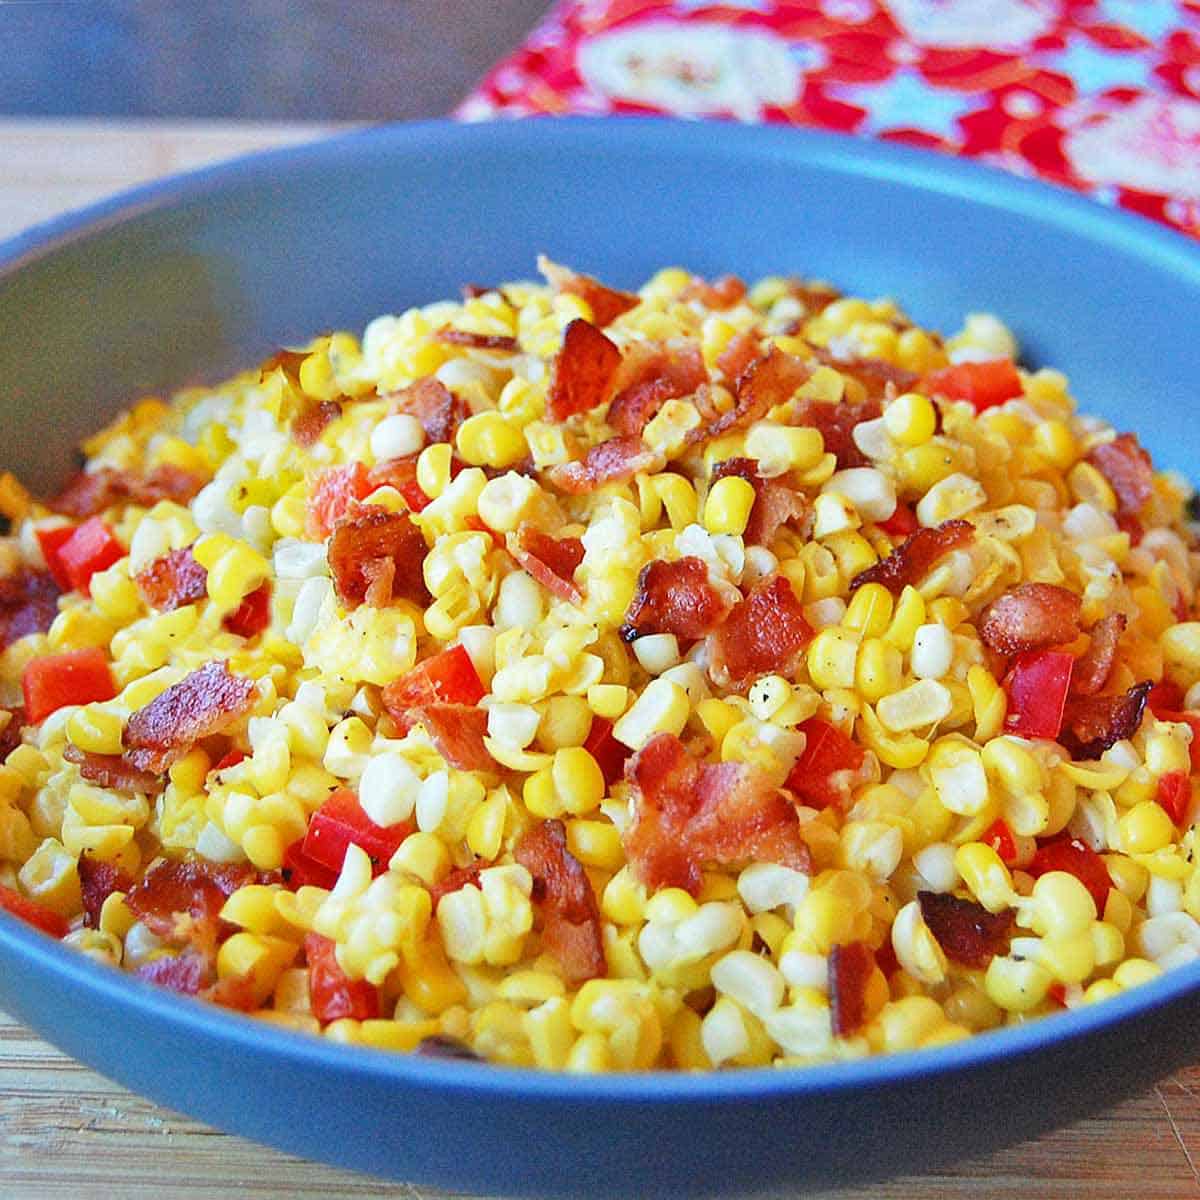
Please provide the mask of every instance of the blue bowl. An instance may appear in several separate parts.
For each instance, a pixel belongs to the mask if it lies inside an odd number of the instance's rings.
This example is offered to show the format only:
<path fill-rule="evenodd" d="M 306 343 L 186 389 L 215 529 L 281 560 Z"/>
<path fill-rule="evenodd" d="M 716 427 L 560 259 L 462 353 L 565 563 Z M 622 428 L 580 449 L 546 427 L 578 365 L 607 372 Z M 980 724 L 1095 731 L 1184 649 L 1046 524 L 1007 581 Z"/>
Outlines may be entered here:
<path fill-rule="evenodd" d="M 221 377 L 319 329 L 360 326 L 373 315 L 455 293 L 459 285 L 530 276 L 537 251 L 629 287 L 663 264 L 680 263 L 702 273 L 823 275 L 845 289 L 897 296 L 918 322 L 951 329 L 967 310 L 993 309 L 1014 326 L 1029 361 L 1066 369 L 1082 406 L 1138 431 L 1161 465 L 1188 471 L 1200 439 L 1192 409 L 1200 367 L 1200 247 L 1162 229 L 1058 191 L 943 157 L 804 131 L 620 119 L 539 121 L 477 127 L 436 123 L 370 131 L 314 146 L 266 154 L 150 187 L 26 234 L 0 248 L 0 378 L 9 431 L 4 464 L 29 480 L 60 480 L 77 441 L 133 395 Z M 584 1078 L 374 1053 L 286 1033 L 165 992 L 101 967 L 0 915 L 0 1004 L 78 1059 L 159 1102 L 293 1153 L 419 1184 L 513 1194 L 705 1194 L 784 1184 L 799 1186 L 921 1170 L 1029 1137 L 1108 1105 L 1195 1058 L 1200 1039 L 1200 963 L 1115 1000 L 931 1051 L 808 1069 Z"/>

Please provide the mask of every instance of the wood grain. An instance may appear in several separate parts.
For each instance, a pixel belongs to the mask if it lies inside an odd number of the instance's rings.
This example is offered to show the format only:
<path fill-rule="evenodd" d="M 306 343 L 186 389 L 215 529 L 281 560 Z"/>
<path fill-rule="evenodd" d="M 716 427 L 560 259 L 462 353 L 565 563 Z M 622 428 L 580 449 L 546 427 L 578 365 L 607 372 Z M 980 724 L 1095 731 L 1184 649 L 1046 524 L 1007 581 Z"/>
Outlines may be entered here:
<path fill-rule="evenodd" d="M 0 1012 L 0 1196 L 5 1200 L 105 1196 L 133 1200 L 178 1196 L 194 1200 L 305 1198 L 397 1197 L 406 1200 L 445 1200 L 446 1194 L 405 1184 L 390 1185 L 287 1156 L 226 1135 L 146 1101 L 76 1064 Z M 1107 1113 L 1022 1146 L 922 1177 L 904 1177 L 865 1188 L 805 1195 L 806 1200 L 1016 1200 L 1041 1197 L 1081 1200 L 1168 1200 L 1200 1194 L 1200 1067 L 1192 1067 Z M 0 237 L 121 188 L 171 172 L 262 147 L 310 139 L 332 131 L 332 126 L 160 123 L 45 122 L 0 120 Z M 800 1197 L 798 1188 L 776 1196 Z"/>

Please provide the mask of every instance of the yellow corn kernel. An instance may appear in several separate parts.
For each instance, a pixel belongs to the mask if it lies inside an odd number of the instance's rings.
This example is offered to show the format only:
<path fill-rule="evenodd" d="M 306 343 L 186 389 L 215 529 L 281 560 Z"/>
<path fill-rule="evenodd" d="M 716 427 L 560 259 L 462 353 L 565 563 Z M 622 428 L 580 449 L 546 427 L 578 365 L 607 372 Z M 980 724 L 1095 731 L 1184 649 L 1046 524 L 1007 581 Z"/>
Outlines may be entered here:
<path fill-rule="evenodd" d="M 135 619 L 142 610 L 141 594 L 127 573 L 128 560 L 126 559 L 92 575 L 89 583 L 92 600 L 99 612 L 114 622 L 125 624 Z"/>
<path fill-rule="evenodd" d="M 573 820 L 566 823 L 566 832 L 568 848 L 572 855 L 586 866 L 593 867 L 612 872 L 619 870 L 626 863 L 620 833 L 610 822 L 598 820 Z"/>
<path fill-rule="evenodd" d="M 657 733 L 668 732 L 677 735 L 681 733 L 689 715 L 690 707 L 687 692 L 679 685 L 664 678 L 656 678 L 649 683 L 630 709 L 615 724 L 612 731 L 614 739 L 634 750 L 638 750 Z"/>
<path fill-rule="evenodd" d="M 73 916 L 81 910 L 81 892 L 76 856 L 66 851 L 61 843 L 53 839 L 46 839 L 16 873 L 21 888 L 27 896 L 64 916 Z"/>
<path fill-rule="evenodd" d="M 567 1072 L 584 1073 L 602 1073 L 612 1070 L 614 1066 L 606 1039 L 600 1033 L 588 1033 L 580 1036 L 571 1047 L 564 1068 Z"/>
<path fill-rule="evenodd" d="M 1171 625 L 1162 632 L 1159 642 L 1166 668 L 1174 676 L 1191 683 L 1200 678 L 1200 622 L 1188 621 Z"/>
<path fill-rule="evenodd" d="M 1006 713 L 1007 699 L 1004 690 L 986 667 L 974 665 L 967 672 L 967 685 L 974 711 L 976 742 L 985 742 L 994 737 L 1002 727 Z"/>
<path fill-rule="evenodd" d="M 115 632 L 114 622 L 101 613 L 79 606 L 60 611 L 47 632 L 47 638 L 53 650 L 67 650 L 93 646 L 102 648 L 108 645 Z"/>
<path fill-rule="evenodd" d="M 252 864 L 260 870 L 266 871 L 279 869 L 282 864 L 285 845 L 279 831 L 273 825 L 260 823 L 249 827 L 242 836 L 241 840 L 243 848 Z"/>
<path fill-rule="evenodd" d="M 525 439 L 519 428 L 498 411 L 484 411 L 469 417 L 458 429 L 455 441 L 458 452 L 464 461 L 473 466 L 485 466 L 498 469 L 509 467 L 523 459 L 528 452 Z"/>
<path fill-rule="evenodd" d="M 911 733 L 893 734 L 886 730 L 869 704 L 862 707 L 861 714 L 863 741 L 886 765 L 899 769 L 911 769 L 923 762 L 930 749 L 929 742 Z"/>
<path fill-rule="evenodd" d="M 270 517 L 272 528 L 282 537 L 302 538 L 305 534 L 306 526 L 307 502 L 304 483 L 299 483 L 290 488 L 271 506 Z"/>
<path fill-rule="evenodd" d="M 741 535 L 744 531 L 756 498 L 754 486 L 735 474 L 720 478 L 710 489 L 704 507 L 704 526 L 711 533 Z"/>
<path fill-rule="evenodd" d="M 1061 940 L 1070 939 L 1086 932 L 1096 918 L 1096 905 L 1086 887 L 1074 876 L 1062 871 L 1050 871 L 1038 878 L 1028 899 L 1022 902 L 1020 909 L 1020 922 L 1029 926 L 1040 936 Z"/>
<path fill-rule="evenodd" d="M 406 837 L 390 860 L 389 866 L 395 870 L 403 871 L 415 876 L 428 886 L 434 885 L 442 880 L 451 868 L 449 852 L 443 841 L 433 833 L 415 832 Z"/>
<path fill-rule="evenodd" d="M 973 842 L 960 846 L 955 853 L 955 866 L 969 891 L 991 913 L 1001 912 L 1013 903 L 1015 896 L 1012 877 L 1007 867 L 992 847 L 981 842 Z"/>
<path fill-rule="evenodd" d="M 628 706 L 630 693 L 628 688 L 620 683 L 591 684 L 586 693 L 587 704 L 594 714 L 609 720 L 614 720 L 623 714 Z"/>
<path fill-rule="evenodd" d="M 1174 840 L 1176 831 L 1170 818 L 1159 804 L 1152 800 L 1143 800 L 1135 805 L 1119 819 L 1117 827 L 1121 847 L 1127 854 L 1150 854 L 1168 845 Z"/>
<path fill-rule="evenodd" d="M 263 1004 L 271 994 L 282 971 L 291 965 L 299 950 L 298 944 L 281 938 L 243 931 L 234 934 L 222 944 L 217 956 L 217 971 L 220 978 L 243 978 L 250 986 L 257 1006 Z"/>
<path fill-rule="evenodd" d="M 915 447 L 928 442 L 935 434 L 937 422 L 937 411 L 929 398 L 919 393 L 908 392 L 897 396 L 884 411 L 885 428 L 893 440 L 905 447 Z"/>
<path fill-rule="evenodd" d="M 122 738 L 123 724 L 119 715 L 96 704 L 89 704 L 76 709 L 68 720 L 66 733 L 70 741 L 82 751 L 107 755 L 119 755 L 123 749 Z"/>
<path fill-rule="evenodd" d="M 944 1014 L 937 1002 L 923 995 L 909 995 L 887 1003 L 877 1017 L 874 1040 L 878 1042 L 879 1049 L 886 1052 L 895 1052 L 919 1048 L 946 1023 Z"/>
<path fill-rule="evenodd" d="M 881 638 L 891 622 L 894 610 L 894 599 L 889 591 L 880 584 L 867 583 L 856 590 L 840 623 L 844 628 L 858 632 L 865 638 Z"/>
<path fill-rule="evenodd" d="M 498 788 L 491 793 L 486 800 L 475 809 L 467 825 L 466 840 L 471 851 L 480 858 L 493 861 L 499 854 L 503 838 L 509 798 L 506 789 Z"/>
<path fill-rule="evenodd" d="M 581 746 L 586 739 L 591 728 L 593 711 L 589 700 L 581 695 L 554 696 L 547 703 L 537 732 L 538 744 L 548 751 Z M 600 688 L 606 685 L 593 685 Z"/>
<path fill-rule="evenodd" d="M 814 685 L 820 689 L 837 688 L 853 688 L 855 681 L 855 670 L 859 649 L 858 639 L 851 633 L 838 627 L 832 626 L 819 632 L 810 644 L 807 654 L 808 671 Z"/>
<path fill-rule="evenodd" d="M 439 498 L 450 481 L 450 468 L 452 456 L 451 446 L 447 443 L 435 443 L 426 447 L 420 454 L 417 461 L 417 482 L 422 491 L 431 498 Z"/>
<path fill-rule="evenodd" d="M 660 499 L 673 529 L 678 531 L 697 521 L 698 501 L 694 487 L 687 479 L 677 473 L 665 472 L 650 477 L 650 484 Z"/>
<path fill-rule="evenodd" d="M 842 944 L 854 940 L 857 913 L 852 902 L 828 889 L 813 889 L 808 892 L 797 906 L 793 926 L 797 939 L 811 953 L 827 955 L 835 944 Z"/>
<path fill-rule="evenodd" d="M 923 494 L 958 469 L 958 457 L 948 446 L 939 440 L 932 440 L 924 444 L 904 449 L 895 462 L 900 482 L 905 491 Z"/>
<path fill-rule="evenodd" d="M 1040 791 L 1046 784 L 1043 770 L 1036 757 L 1015 738 L 1005 736 L 991 739 L 983 748 L 981 756 L 984 767 L 988 774 L 999 779 L 1003 786 L 1016 796 L 1029 792 Z"/>
<path fill-rule="evenodd" d="M 629 867 L 620 867 L 604 888 L 601 899 L 601 909 L 606 917 L 619 925 L 633 925 L 643 921 L 647 902 L 646 886 L 636 878 Z"/>
<path fill-rule="evenodd" d="M 138 919 L 125 902 L 125 892 L 116 891 L 110 894 L 105 900 L 101 908 L 98 926 L 102 932 L 111 934 L 123 940 Z"/>
<path fill-rule="evenodd" d="M 895 606 L 895 611 L 884 637 L 888 642 L 905 652 L 910 650 L 918 628 L 926 622 L 926 604 L 920 593 L 913 586 L 905 586 Z"/>
<path fill-rule="evenodd" d="M 1130 958 L 1121 963 L 1115 970 L 1112 977 L 1114 982 L 1123 990 L 1138 986 L 1157 978 L 1162 974 L 1162 969 L 1157 964 L 1142 958 Z"/>
<path fill-rule="evenodd" d="M 220 917 L 252 933 L 286 937 L 293 928 L 280 914 L 275 904 L 275 897 L 279 889 L 270 885 L 244 885 L 231 894 L 220 911 Z"/>
<path fill-rule="evenodd" d="M 1033 446 L 1050 465 L 1062 471 L 1068 471 L 1078 458 L 1078 447 L 1075 438 L 1066 422 L 1058 419 L 1051 419 L 1039 423 L 1033 430 Z"/>
<path fill-rule="evenodd" d="M 1114 491 L 1102 473 L 1089 462 L 1077 462 L 1067 474 L 1067 483 L 1075 503 L 1088 503 L 1109 513 L 1115 513 L 1117 509 L 1117 501 Z"/>
<path fill-rule="evenodd" d="M 466 985 L 450 965 L 440 942 L 435 938 L 427 938 L 407 949 L 398 968 L 400 986 L 405 996 L 422 1011 L 437 1016 L 454 1006 L 465 1002 L 468 994 Z"/>
<path fill-rule="evenodd" d="M 821 463 L 825 455 L 824 441 L 820 431 L 812 427 L 782 426 L 772 422 L 762 421 L 752 426 L 746 435 L 745 452 L 769 472 L 777 467 L 780 473 L 792 470 L 802 472 L 810 471 Z"/>
<path fill-rule="evenodd" d="M 827 536 L 823 541 L 824 546 L 832 553 L 837 564 L 841 579 L 848 583 L 856 576 L 876 563 L 879 557 L 871 543 L 857 531 L 845 531 Z"/>
<path fill-rule="evenodd" d="M 555 751 L 551 774 L 553 783 L 565 810 L 575 815 L 580 815 L 596 809 L 604 797 L 606 787 L 603 775 L 598 764 L 589 751 L 580 746 L 573 746 Z"/>
<path fill-rule="evenodd" d="M 1011 1012 L 1026 1012 L 1038 1006 L 1043 1000 L 1053 980 L 1051 973 L 1040 964 L 1028 959 L 1022 960 L 1007 956 L 997 955 L 990 962 L 985 977 L 984 984 L 988 997 L 1001 1008 Z"/>

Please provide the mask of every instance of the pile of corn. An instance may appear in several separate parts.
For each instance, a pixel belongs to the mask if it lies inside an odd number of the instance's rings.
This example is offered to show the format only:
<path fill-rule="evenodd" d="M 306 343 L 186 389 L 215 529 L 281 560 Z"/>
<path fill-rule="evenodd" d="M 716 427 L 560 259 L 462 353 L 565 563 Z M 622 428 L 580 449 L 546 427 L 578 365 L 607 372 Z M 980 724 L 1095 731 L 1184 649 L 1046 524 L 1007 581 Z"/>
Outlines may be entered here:
<path fill-rule="evenodd" d="M 1153 799 L 1162 774 L 1190 770 L 1188 725 L 1146 718 L 1094 763 L 1073 763 L 1059 745 L 1004 734 L 1005 690 L 988 668 L 975 624 L 984 605 L 1021 580 L 1062 584 L 1082 596 L 1085 625 L 1116 609 L 1129 615 L 1112 689 L 1169 676 L 1200 708 L 1200 624 L 1173 615 L 1192 606 L 1198 573 L 1183 481 L 1158 473 L 1140 545 L 1116 525 L 1114 490 L 1084 456 L 1113 429 L 1075 413 L 1066 378 L 1053 369 L 1021 374 L 1024 396 L 983 412 L 904 392 L 854 435 L 872 465 L 839 473 L 817 430 L 787 426 L 785 412 L 693 450 L 684 445 L 697 413 L 686 399 L 669 401 L 644 431 L 665 469 L 579 496 L 561 496 L 539 474 L 610 435 L 602 408 L 555 424 L 543 412 L 551 365 L 568 322 L 591 315 L 585 300 L 521 281 L 459 303 L 440 302 L 311 342 L 295 374 L 274 366 L 135 406 L 85 444 L 89 470 L 177 465 L 209 480 L 190 504 L 122 505 L 107 515 L 127 555 L 92 577 L 90 596 L 66 595 L 50 631 L 14 642 L 0 657 L 0 702 L 18 704 L 23 665 L 38 655 L 98 646 L 110 656 L 116 699 L 60 709 L 25 736 L 0 769 L 0 882 L 72 920 L 68 944 L 131 971 L 164 949 L 114 893 L 95 928 L 82 927 L 77 860 L 86 851 L 138 876 L 160 856 L 190 854 L 272 870 L 334 788 L 351 787 L 377 823 L 415 825 L 381 875 L 352 847 L 334 889 L 254 884 L 232 894 L 221 916 L 240 930 L 220 947 L 218 973 L 252 979 L 262 1020 L 350 1043 L 408 1051 L 435 1034 L 460 1040 L 489 1061 L 586 1072 L 816 1063 L 934 1045 L 1114 995 L 1200 953 L 1200 865 L 1193 865 L 1194 828 L 1176 828 Z M 712 761 L 753 761 L 782 782 L 804 745 L 795 726 L 818 714 L 864 746 L 870 766 L 847 807 L 798 808 L 814 874 L 764 862 L 706 871 L 701 894 L 647 889 L 623 854 L 630 785 L 608 786 L 584 743 L 597 716 L 631 752 L 660 730 L 705 739 Z M 1012 335 L 995 317 L 974 315 L 948 340 L 910 324 L 893 302 L 843 298 L 811 314 L 782 278 L 764 278 L 721 312 L 681 296 L 692 277 L 667 268 L 605 332 L 616 344 L 694 338 L 714 379 L 730 338 L 747 329 L 804 358 L 817 346 L 926 374 L 948 363 L 1016 356 Z M 776 571 L 790 582 L 816 635 L 795 678 L 765 675 L 744 695 L 725 693 L 670 634 L 624 643 L 618 634 L 644 564 L 689 554 L 705 559 L 713 576 L 741 587 Z M 423 570 L 432 603 L 339 609 L 322 543 L 305 532 L 312 481 L 328 467 L 418 454 L 417 481 L 432 503 L 414 518 L 430 546 Z M 119 754 L 127 716 L 214 656 L 257 681 L 256 710 L 237 737 L 248 756 L 220 772 L 199 747 L 174 764 L 157 800 L 88 784 L 63 750 Z M 598 898 L 608 975 L 572 989 L 540 945 L 530 873 L 511 854 L 523 830 L 557 817 Z M 380 706 L 381 687 L 451 645 L 463 645 L 483 682 L 494 773 L 448 767 L 420 725 L 401 737 Z M 964 517 L 977 536 L 902 594 L 849 582 L 895 545 L 878 527 L 902 498 L 925 526 Z M 981 970 L 950 962 L 923 920 L 916 892 L 950 893 L 1017 914 L 1010 950 Z M 814 508 L 811 538 L 784 527 L 768 550 L 742 542 L 754 490 L 735 476 L 708 487 L 710 468 L 736 455 L 757 459 L 764 474 L 794 472 Z M 332 939 L 344 974 L 382 987 L 381 1019 L 316 1022 L 299 947 L 312 930 Z M 550 596 L 479 525 L 504 533 L 524 522 L 583 540 L 579 606 Z M 849 1038 L 832 1033 L 828 977 L 831 948 L 855 940 L 892 948 L 897 968 L 868 980 L 865 1027 Z M 132 576 L 169 551 L 190 546 L 207 571 L 207 599 L 158 615 L 143 604 Z M 1102 912 L 1073 875 L 1025 873 L 1037 840 L 1067 829 L 1102 855 L 1113 883 Z M 432 373 L 471 408 L 452 443 L 427 444 L 421 423 L 389 405 L 388 394 Z M 36 531 L 59 520 L 9 487 L 5 502 L 16 514 L 4 561 L 40 564 Z M 273 584 L 269 627 L 250 641 L 224 631 L 220 620 L 266 580 Z M 327 399 L 344 409 L 308 450 L 288 436 L 295 416 Z M 825 364 L 801 388 L 804 397 L 839 403 L 859 386 Z M 519 339 L 516 355 L 437 341 L 443 327 Z M 477 859 L 492 865 L 432 907 L 428 886 Z M 1003 818 L 1016 852 L 1008 865 L 981 836 Z M 403 509 L 400 494 L 384 486 L 365 502 Z"/>

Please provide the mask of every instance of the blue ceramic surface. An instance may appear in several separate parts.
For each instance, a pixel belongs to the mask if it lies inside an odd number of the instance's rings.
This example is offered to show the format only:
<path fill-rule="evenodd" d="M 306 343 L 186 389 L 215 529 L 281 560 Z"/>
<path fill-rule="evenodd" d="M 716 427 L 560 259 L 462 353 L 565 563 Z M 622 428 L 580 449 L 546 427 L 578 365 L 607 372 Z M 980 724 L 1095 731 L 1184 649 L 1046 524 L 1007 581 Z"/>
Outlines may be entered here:
<path fill-rule="evenodd" d="M 281 344 L 488 282 L 532 274 L 537 251 L 628 287 L 664 263 L 679 263 L 705 274 L 787 272 L 826 277 L 847 290 L 896 295 L 919 323 L 954 329 L 966 310 L 995 310 L 1017 330 L 1028 363 L 1063 367 L 1082 405 L 1139 432 L 1159 464 L 1189 472 L 1199 440 L 1194 412 L 1200 369 L 1200 248 L 1165 230 L 1043 186 L 904 148 L 800 131 L 621 119 L 526 122 L 467 127 L 438 123 L 369 131 L 325 144 L 263 155 L 152 187 L 28 233 L 0 247 L 0 393 L 7 424 L 2 466 L 57 483 L 77 442 L 126 399 L 246 367 Z M 0 1004 L 83 1062 L 171 1107 L 295 1153 L 413 1182 L 491 1193 L 621 1195 L 720 1193 L 919 1170 L 1021 1139 L 1114 1102 L 1195 1057 L 1200 1040 L 1200 964 L 1113 1001 L 934 1051 L 804 1070 L 581 1078 L 378 1054 L 291 1035 L 159 991 L 75 955 L 0 914 Z"/>

